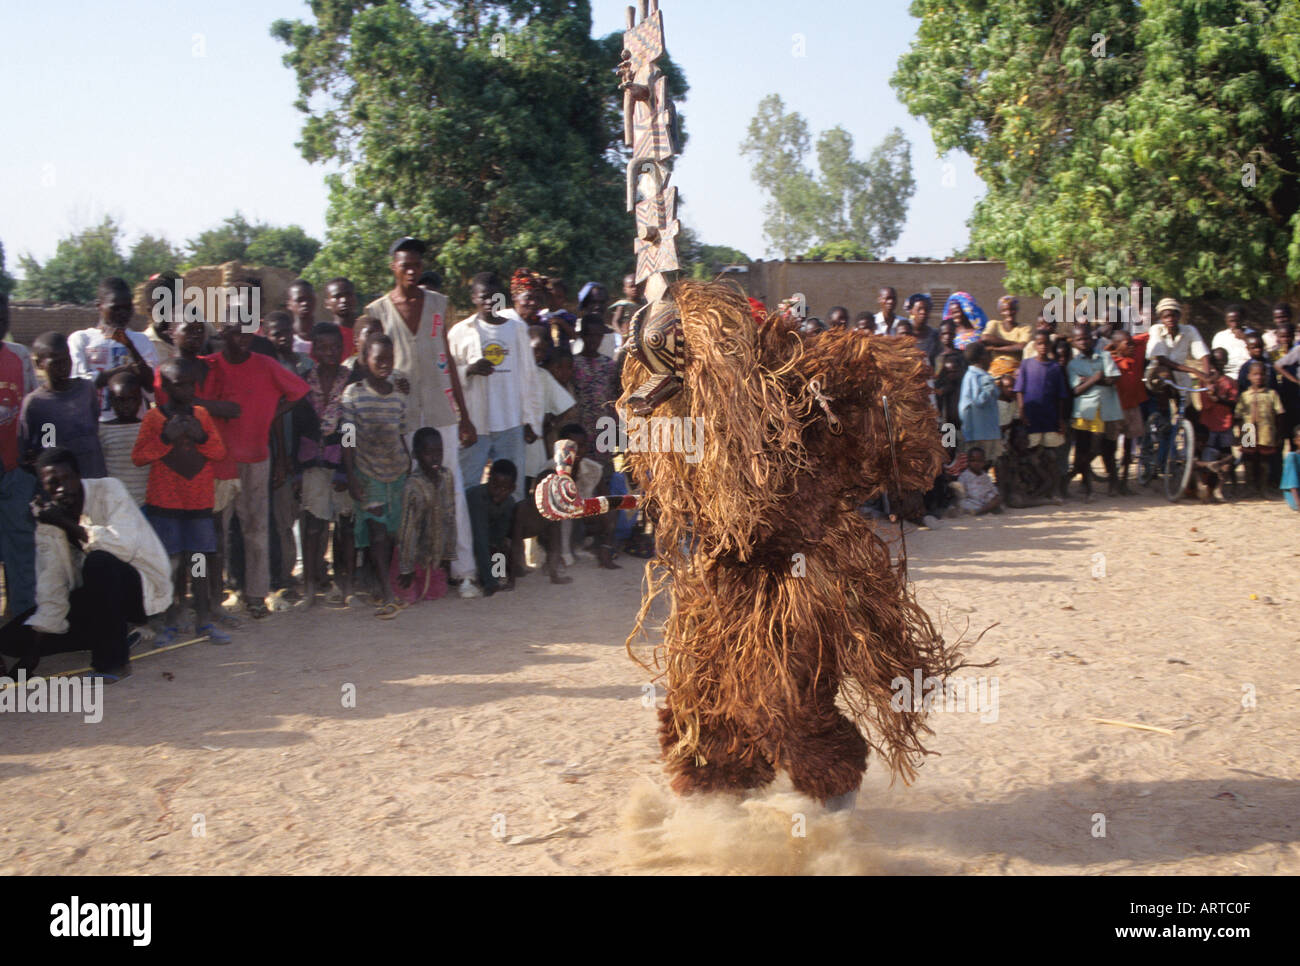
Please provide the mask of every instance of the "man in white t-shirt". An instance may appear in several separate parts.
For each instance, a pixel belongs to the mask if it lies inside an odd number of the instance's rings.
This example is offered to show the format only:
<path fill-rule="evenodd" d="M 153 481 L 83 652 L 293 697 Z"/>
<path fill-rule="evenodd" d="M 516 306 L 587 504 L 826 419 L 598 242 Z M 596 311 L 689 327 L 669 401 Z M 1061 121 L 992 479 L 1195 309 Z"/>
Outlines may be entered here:
<path fill-rule="evenodd" d="M 1191 325 L 1181 325 L 1181 306 L 1174 298 L 1164 298 L 1157 305 L 1157 316 L 1159 320 L 1152 328 L 1147 348 L 1148 372 L 1157 365 L 1165 365 L 1173 371 L 1175 383 L 1185 388 L 1190 387 L 1192 377 L 1208 374 L 1208 351 L 1199 332 Z M 1199 364 L 1195 367 L 1187 365 L 1189 360 Z"/>
<path fill-rule="evenodd" d="M 519 467 L 525 466 L 526 445 L 535 440 L 542 425 L 542 387 L 525 322 L 499 312 L 504 303 L 503 285 L 492 273 L 479 273 L 471 282 L 471 298 L 477 312 L 453 326 L 448 335 L 449 349 L 460 379 L 467 412 L 477 431 L 476 441 L 460 450 L 461 475 L 467 488 L 478 483 L 488 462 L 506 458 Z M 518 502 L 524 498 L 524 473 L 517 473 L 514 497 Z"/>
<path fill-rule="evenodd" d="M 876 335 L 888 335 L 893 334 L 895 326 L 904 319 L 894 313 L 898 299 L 896 290 L 892 287 L 882 287 L 878 294 L 878 302 L 880 309 L 874 316 L 875 331 Z"/>
<path fill-rule="evenodd" d="M 156 351 L 146 334 L 127 329 L 134 311 L 131 289 L 121 278 L 111 277 L 101 282 L 97 294 L 97 303 L 100 319 L 98 326 L 76 331 L 67 340 L 72 362 L 72 376 L 92 378 L 98 393 L 101 421 L 106 422 L 116 418 L 109 400 L 107 389 L 109 380 L 120 372 L 132 372 L 147 391 L 154 385 L 154 370 L 158 364 Z M 140 417 L 147 411 L 147 404 L 142 400 Z"/>
<path fill-rule="evenodd" d="M 1223 348 L 1227 352 L 1228 359 L 1224 371 L 1224 375 L 1235 380 L 1238 376 L 1240 368 L 1250 357 L 1246 344 L 1247 333 L 1243 325 L 1244 315 L 1242 307 L 1238 305 L 1230 305 L 1225 312 L 1225 322 L 1226 328 L 1215 335 L 1211 343 L 1211 349 Z"/>

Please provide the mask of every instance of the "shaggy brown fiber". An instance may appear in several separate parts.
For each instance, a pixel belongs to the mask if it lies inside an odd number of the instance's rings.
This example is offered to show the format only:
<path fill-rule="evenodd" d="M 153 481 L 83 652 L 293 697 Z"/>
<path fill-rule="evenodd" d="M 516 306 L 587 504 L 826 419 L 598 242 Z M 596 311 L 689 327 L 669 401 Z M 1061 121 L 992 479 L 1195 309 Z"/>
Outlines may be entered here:
<path fill-rule="evenodd" d="M 922 712 L 892 710 L 893 678 L 945 676 L 961 666 L 957 644 L 947 645 L 910 591 L 887 546 L 857 507 L 889 489 L 928 491 L 944 457 L 926 382 L 926 359 L 908 340 L 835 330 L 804 340 L 795 322 L 774 316 L 756 324 L 744 295 L 728 284 L 681 281 L 672 287 L 686 343 L 685 389 L 656 408 L 655 415 L 703 419 L 704 437 L 700 453 L 638 452 L 628 458 L 657 528 L 658 555 L 647 564 L 648 591 L 627 646 L 634 659 L 666 679 L 667 707 L 661 714 L 661 745 L 678 793 L 763 786 L 784 768 L 797 790 L 820 800 L 858 789 L 872 747 L 897 775 L 910 782 L 928 732 Z M 667 591 L 672 599 L 662 642 L 650 656 L 638 656 L 636 644 L 656 598 Z M 621 406 L 650 373 L 630 356 L 624 367 Z M 894 467 L 881 396 L 888 396 L 895 438 Z"/>

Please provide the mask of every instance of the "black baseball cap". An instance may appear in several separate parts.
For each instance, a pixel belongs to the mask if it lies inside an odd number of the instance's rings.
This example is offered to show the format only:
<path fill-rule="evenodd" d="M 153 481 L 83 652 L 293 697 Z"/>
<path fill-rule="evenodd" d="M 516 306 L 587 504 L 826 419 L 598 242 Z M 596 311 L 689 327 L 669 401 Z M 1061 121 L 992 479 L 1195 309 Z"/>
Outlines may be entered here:
<path fill-rule="evenodd" d="M 427 246 L 423 241 L 409 236 L 401 237 L 391 245 L 389 251 L 390 258 L 395 256 L 399 251 L 411 251 L 423 256 L 427 250 Z"/>

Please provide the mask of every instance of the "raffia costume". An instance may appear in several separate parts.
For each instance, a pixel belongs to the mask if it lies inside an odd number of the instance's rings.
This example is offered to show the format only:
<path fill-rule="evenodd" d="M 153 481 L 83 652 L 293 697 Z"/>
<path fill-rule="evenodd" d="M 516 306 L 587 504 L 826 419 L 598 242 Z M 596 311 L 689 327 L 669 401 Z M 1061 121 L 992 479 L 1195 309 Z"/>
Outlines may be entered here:
<path fill-rule="evenodd" d="M 620 78 L 625 97 L 629 211 L 636 211 L 636 279 L 645 282 L 647 305 L 632 322 L 618 408 L 621 417 L 690 420 L 703 431 L 701 447 L 629 446 L 627 458 L 643 506 L 655 522 L 657 554 L 647 565 L 648 590 L 628 643 L 629 653 L 665 680 L 668 701 L 661 712 L 660 741 L 675 790 L 681 793 L 745 789 L 765 785 L 783 768 L 800 791 L 822 801 L 857 790 L 872 746 L 905 781 L 913 776 L 927 729 L 920 711 L 894 709 L 894 679 L 943 677 L 960 666 L 956 647 L 947 646 L 908 589 L 905 572 L 858 507 L 879 494 L 929 491 L 944 459 L 927 381 L 931 368 L 911 340 L 839 330 L 804 338 L 789 313 L 757 319 L 743 293 L 731 285 L 685 281 L 669 284 L 668 273 L 678 268 L 676 199 L 669 163 L 676 150 L 672 107 L 657 60 L 664 54 L 663 19 L 656 0 L 642 0 L 639 23 L 630 11 Z M 571 475 L 575 446 L 563 439 L 556 444 L 557 472 L 536 488 L 537 508 L 551 520 L 636 507 L 636 497 L 581 499 Z M 637 642 L 656 604 L 665 594 L 670 602 L 661 645 L 638 659 Z"/>

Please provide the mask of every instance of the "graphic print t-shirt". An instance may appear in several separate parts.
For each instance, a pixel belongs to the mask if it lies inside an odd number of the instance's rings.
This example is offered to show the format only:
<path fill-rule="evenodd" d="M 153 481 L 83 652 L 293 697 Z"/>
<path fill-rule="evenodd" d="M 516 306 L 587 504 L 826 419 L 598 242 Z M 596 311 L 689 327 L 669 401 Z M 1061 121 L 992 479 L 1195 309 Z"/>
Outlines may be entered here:
<path fill-rule="evenodd" d="M 492 374 L 486 377 L 476 376 L 470 378 L 480 382 L 475 387 L 478 405 L 473 408 L 481 410 L 482 423 L 478 423 L 479 415 L 474 413 L 475 424 L 486 426 L 488 432 L 498 432 L 520 426 L 525 422 L 523 411 L 523 391 L 517 347 L 520 343 L 517 330 L 523 323 L 513 319 L 500 324 L 483 323 L 476 319 L 472 323 L 478 332 L 481 357 L 487 359 L 494 367 Z M 532 357 L 522 361 L 528 364 L 534 364 Z"/>
<path fill-rule="evenodd" d="M 133 361 L 127 347 L 107 337 L 97 328 L 92 327 L 74 332 L 67 340 L 73 364 L 72 375 L 94 379 L 100 372 L 126 365 Z M 156 349 L 144 333 L 128 329 L 125 333 L 142 357 L 156 372 L 159 364 Z M 101 421 L 107 422 L 116 418 L 109 403 L 107 386 L 97 390 Z M 147 402 L 143 400 L 138 415 L 142 419 L 148 408 Z M 145 391 L 149 392 L 152 387 L 144 386 Z"/>

